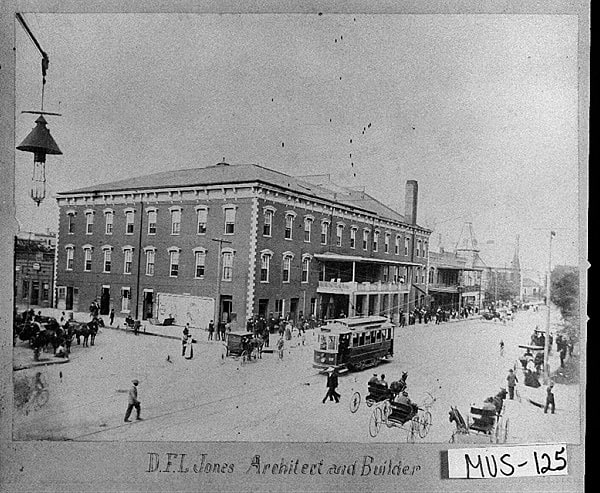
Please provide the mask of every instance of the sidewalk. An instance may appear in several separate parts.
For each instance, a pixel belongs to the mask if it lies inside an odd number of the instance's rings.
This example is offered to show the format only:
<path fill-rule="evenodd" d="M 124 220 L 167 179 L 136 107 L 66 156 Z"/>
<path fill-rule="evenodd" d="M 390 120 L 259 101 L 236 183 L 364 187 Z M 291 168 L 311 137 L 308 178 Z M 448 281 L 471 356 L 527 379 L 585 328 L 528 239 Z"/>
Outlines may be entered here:
<path fill-rule="evenodd" d="M 31 368 L 52 365 L 68 363 L 70 358 L 63 358 L 55 357 L 54 354 L 41 352 L 38 361 L 35 361 L 33 355 L 33 350 L 27 346 L 21 345 L 22 344 L 26 344 L 19 341 L 16 346 L 13 347 L 13 371 L 18 371 Z"/>

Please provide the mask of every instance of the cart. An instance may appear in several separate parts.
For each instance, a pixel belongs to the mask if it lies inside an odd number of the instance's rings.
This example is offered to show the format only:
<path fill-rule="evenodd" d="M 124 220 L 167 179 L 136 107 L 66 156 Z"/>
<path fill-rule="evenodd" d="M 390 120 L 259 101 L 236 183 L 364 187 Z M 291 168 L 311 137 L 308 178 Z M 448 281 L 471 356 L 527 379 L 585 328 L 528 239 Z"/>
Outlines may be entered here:
<path fill-rule="evenodd" d="M 226 351 L 225 356 L 233 356 L 239 358 L 242 364 L 252 360 L 256 360 L 261 358 L 262 350 L 261 352 L 262 345 L 252 332 L 232 332 L 228 334 L 225 344 Z"/>

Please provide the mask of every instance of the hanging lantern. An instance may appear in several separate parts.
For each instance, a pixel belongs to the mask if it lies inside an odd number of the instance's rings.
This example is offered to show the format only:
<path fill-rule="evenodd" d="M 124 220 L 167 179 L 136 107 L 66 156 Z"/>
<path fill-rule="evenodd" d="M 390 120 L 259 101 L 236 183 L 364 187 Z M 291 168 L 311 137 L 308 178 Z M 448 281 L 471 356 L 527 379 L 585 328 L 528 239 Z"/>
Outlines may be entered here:
<path fill-rule="evenodd" d="M 34 154 L 34 162 L 31 193 L 31 197 L 38 207 L 44 199 L 46 194 L 45 162 L 47 154 L 63 155 L 58 146 L 50 134 L 49 130 L 46 126 L 47 122 L 41 113 L 36 122 L 36 126 L 16 149 Z"/>

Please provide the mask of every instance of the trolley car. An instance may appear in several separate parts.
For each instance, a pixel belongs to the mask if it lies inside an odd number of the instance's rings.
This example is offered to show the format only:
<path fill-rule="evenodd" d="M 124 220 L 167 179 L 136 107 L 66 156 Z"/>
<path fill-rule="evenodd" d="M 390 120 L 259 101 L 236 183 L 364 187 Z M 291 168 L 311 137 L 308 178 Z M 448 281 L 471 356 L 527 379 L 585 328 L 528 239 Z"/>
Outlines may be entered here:
<path fill-rule="evenodd" d="M 342 318 L 330 320 L 318 329 L 317 338 L 317 346 L 314 351 L 313 367 L 324 369 L 330 367 L 336 368 L 340 372 L 351 370 L 359 370 L 379 364 L 383 360 L 393 357 L 394 326 L 386 317 L 376 316 L 358 317 Z"/>

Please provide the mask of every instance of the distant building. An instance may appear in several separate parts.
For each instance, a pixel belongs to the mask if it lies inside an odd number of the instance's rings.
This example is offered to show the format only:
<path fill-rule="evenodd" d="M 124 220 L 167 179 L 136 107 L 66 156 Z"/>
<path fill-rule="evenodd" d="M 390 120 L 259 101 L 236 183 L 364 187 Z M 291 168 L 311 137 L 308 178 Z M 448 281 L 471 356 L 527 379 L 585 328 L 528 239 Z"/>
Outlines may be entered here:
<path fill-rule="evenodd" d="M 52 233 L 19 233 L 15 238 L 15 269 L 14 296 L 15 304 L 27 308 L 53 307 L 53 293 L 55 250 L 56 235 Z"/>
<path fill-rule="evenodd" d="M 539 283 L 529 278 L 523 278 L 521 288 L 521 297 L 524 302 L 540 301 L 544 297 L 543 286 Z"/>
<path fill-rule="evenodd" d="M 395 212 L 366 193 L 337 186 L 326 180 L 294 177 L 256 165 L 233 165 L 221 163 L 208 167 L 159 173 L 58 194 L 59 224 L 57 259 L 57 308 L 84 312 L 95 298 L 100 304 L 100 314 L 107 314 L 113 307 L 117 315 L 145 319 L 175 318 L 175 323 L 204 327 L 213 318 L 234 322 L 234 327 L 244 326 L 247 318 L 256 315 L 296 319 L 303 317 L 329 318 L 344 315 L 384 314 L 396 320 L 401 309 L 407 310 L 424 301 L 429 230 L 417 225 L 417 183 L 408 180 L 405 193 L 406 215 Z"/>
<path fill-rule="evenodd" d="M 429 270 L 427 287 L 430 299 L 430 305 L 432 309 L 459 310 L 464 307 L 481 308 L 481 279 L 483 268 L 471 265 L 468 259 L 459 255 L 455 252 L 447 252 L 443 251 L 437 252 L 431 251 L 429 255 Z"/>

